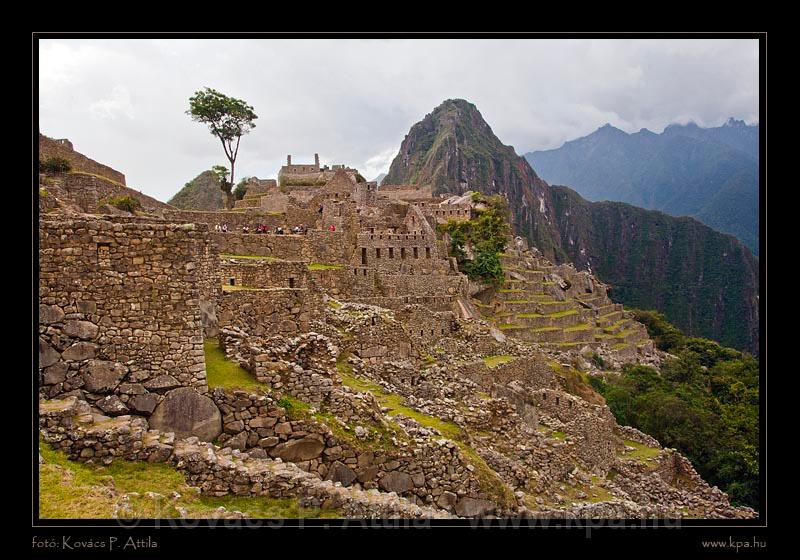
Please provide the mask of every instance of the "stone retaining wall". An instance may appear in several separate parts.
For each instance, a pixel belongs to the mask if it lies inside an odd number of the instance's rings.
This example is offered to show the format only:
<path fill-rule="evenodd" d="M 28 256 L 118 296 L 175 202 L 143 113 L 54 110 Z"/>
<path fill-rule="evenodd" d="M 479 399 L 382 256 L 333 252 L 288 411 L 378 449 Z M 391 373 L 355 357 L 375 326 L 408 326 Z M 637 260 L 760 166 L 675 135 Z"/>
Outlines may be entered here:
<path fill-rule="evenodd" d="M 193 387 L 202 392 L 206 390 L 202 327 L 199 304 L 203 283 L 197 257 L 209 248 L 208 232 L 204 226 L 92 218 L 41 220 L 39 226 L 39 367 L 40 394 L 50 397 L 77 391 L 109 414 L 150 414 L 164 391 L 181 386 Z"/>

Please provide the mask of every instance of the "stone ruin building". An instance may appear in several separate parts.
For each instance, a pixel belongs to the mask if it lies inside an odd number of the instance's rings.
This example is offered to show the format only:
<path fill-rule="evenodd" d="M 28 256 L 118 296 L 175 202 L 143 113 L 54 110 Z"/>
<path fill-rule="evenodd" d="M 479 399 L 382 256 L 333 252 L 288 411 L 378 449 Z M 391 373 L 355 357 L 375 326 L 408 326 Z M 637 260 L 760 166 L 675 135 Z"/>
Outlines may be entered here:
<path fill-rule="evenodd" d="M 539 517 L 754 517 L 755 511 L 731 506 L 725 493 L 703 481 L 685 457 L 633 428 L 618 425 L 602 399 L 585 384 L 575 388 L 574 380 L 592 368 L 587 357 L 596 352 L 609 364 L 657 362 L 658 356 L 642 325 L 608 297 L 608 288 L 589 273 L 549 262 L 520 238 L 511 239 L 503 259 L 506 283 L 498 289 L 471 282 L 459 269 L 437 224 L 474 218 L 471 196 L 433 196 L 429 187 L 362 182 L 353 168 L 292 163 L 290 155 L 277 180 L 253 180 L 244 199 L 231 211 L 207 212 L 178 210 L 126 186 L 123 175 L 74 151 L 70 144 L 40 136 L 41 153 L 59 153 L 74 165 L 70 173 L 39 176 L 39 404 L 41 438 L 74 459 L 107 464 L 118 458 L 170 463 L 205 494 L 296 498 L 303 505 L 335 507 L 349 517 L 469 517 L 489 515 Z M 208 376 L 204 346 L 213 340 L 263 388 L 252 391 L 218 388 Z M 143 209 L 135 215 L 115 211 L 106 201 L 121 194 L 139 199 Z M 304 227 L 302 234 L 255 234 L 257 227 Z M 213 231 L 218 223 L 228 223 L 227 233 Z"/>

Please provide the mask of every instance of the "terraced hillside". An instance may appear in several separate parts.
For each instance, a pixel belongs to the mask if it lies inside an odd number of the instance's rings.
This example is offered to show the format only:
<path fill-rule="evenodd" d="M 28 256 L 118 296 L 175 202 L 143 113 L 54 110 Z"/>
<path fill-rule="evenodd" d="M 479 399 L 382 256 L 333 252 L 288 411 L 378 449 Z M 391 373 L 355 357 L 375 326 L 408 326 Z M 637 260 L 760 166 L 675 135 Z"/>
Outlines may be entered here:
<path fill-rule="evenodd" d="M 603 346 L 621 357 L 654 353 L 653 345 L 644 326 L 634 320 L 632 313 L 624 310 L 623 306 L 610 300 L 605 286 L 591 279 L 575 284 L 563 277 L 573 276 L 569 267 L 555 266 L 544 258 L 529 251 L 511 249 L 501 257 L 506 279 L 501 287 L 477 304 L 482 316 L 505 334 L 523 340 L 565 349 Z"/>

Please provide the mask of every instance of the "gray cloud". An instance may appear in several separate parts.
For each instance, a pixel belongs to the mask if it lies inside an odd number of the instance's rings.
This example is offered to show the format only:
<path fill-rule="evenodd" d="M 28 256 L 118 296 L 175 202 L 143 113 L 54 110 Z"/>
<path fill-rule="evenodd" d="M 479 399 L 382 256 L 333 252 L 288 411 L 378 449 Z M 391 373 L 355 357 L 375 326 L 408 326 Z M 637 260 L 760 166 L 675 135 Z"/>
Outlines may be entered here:
<path fill-rule="evenodd" d="M 444 99 L 460 97 L 475 103 L 500 139 L 520 152 L 558 147 L 565 141 L 587 134 L 607 122 L 630 132 L 646 127 L 659 132 L 668 123 L 692 120 L 703 126 L 718 126 L 731 115 L 754 123 L 758 118 L 758 43 L 753 40 L 42 40 L 39 46 L 39 127 L 45 135 L 71 138 L 76 149 L 125 173 L 129 184 L 164 201 L 199 172 L 225 160 L 218 141 L 185 114 L 190 94 L 206 85 L 250 102 L 259 116 L 256 129 L 242 141 L 236 176 L 274 177 L 288 152 L 298 161 L 311 161 L 316 151 L 325 163 L 344 163 L 358 167 L 369 180 L 385 171 L 409 128 Z"/>

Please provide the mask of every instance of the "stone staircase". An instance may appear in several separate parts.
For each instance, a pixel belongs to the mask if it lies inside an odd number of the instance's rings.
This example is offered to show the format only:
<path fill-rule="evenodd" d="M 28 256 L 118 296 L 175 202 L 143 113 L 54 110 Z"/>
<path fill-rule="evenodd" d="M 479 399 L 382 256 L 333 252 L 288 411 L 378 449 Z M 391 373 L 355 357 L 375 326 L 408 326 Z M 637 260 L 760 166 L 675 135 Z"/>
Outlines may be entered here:
<path fill-rule="evenodd" d="M 491 299 L 476 306 L 482 316 L 505 334 L 522 340 L 560 347 L 563 349 L 605 346 L 622 354 L 634 355 L 639 351 L 649 351 L 653 348 L 644 326 L 636 322 L 630 313 L 625 311 L 622 305 L 612 302 L 601 286 L 589 293 L 574 293 L 567 289 L 559 288 L 559 268 L 541 258 L 525 254 L 512 253 L 501 256 L 505 274 L 504 282 Z"/>

